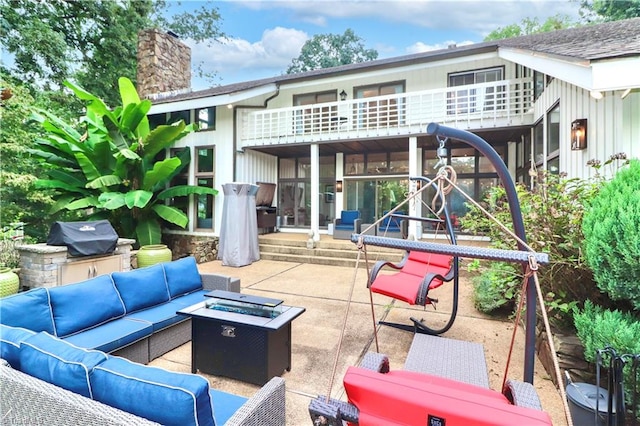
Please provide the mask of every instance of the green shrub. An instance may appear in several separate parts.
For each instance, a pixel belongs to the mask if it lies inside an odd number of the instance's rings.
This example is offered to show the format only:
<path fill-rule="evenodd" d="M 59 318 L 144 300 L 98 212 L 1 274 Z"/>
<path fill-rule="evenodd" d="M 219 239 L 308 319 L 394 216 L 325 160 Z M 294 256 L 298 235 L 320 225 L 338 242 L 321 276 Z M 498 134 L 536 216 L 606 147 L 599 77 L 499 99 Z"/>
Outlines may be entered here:
<path fill-rule="evenodd" d="M 556 325 L 564 327 L 570 326 L 572 321 L 571 308 L 589 299 L 606 304 L 606 300 L 596 286 L 590 269 L 584 261 L 582 253 L 583 236 L 581 226 L 584 207 L 597 190 L 598 184 L 577 179 L 567 179 L 561 176 L 541 172 L 538 178 L 536 188 L 532 191 L 519 184 L 516 188 L 522 213 L 528 243 L 535 251 L 549 253 L 550 264 L 541 266 L 538 272 L 540 284 L 550 314 L 550 318 Z M 503 249 L 517 249 L 517 241 L 499 228 L 496 223 L 474 206 L 468 204 L 469 212 L 462 218 L 462 227 L 466 232 L 481 233 L 490 237 L 492 247 Z M 511 289 L 514 280 L 519 286 L 523 279 L 523 272 L 519 264 L 512 268 L 518 277 L 497 273 L 492 268 L 486 269 L 482 274 L 492 274 L 489 278 L 477 279 L 475 292 L 478 300 L 486 300 L 492 297 L 492 293 L 496 288 Z M 487 210 L 509 229 L 513 229 L 511 215 L 504 187 L 494 187 L 488 193 L 483 206 Z M 502 294 L 516 296 L 517 292 L 506 292 Z M 504 278 L 503 282 L 496 282 Z"/>
<path fill-rule="evenodd" d="M 611 311 L 595 305 L 590 301 L 586 301 L 583 310 L 574 309 L 574 321 L 578 338 L 583 342 L 585 359 L 590 362 L 597 362 L 597 351 L 610 347 L 615 350 L 618 355 L 629 354 L 640 354 L 640 320 L 631 314 L 616 310 Z M 626 365 L 623 373 L 625 389 L 631 390 L 633 385 L 632 372 L 629 365 Z M 631 403 L 629 398 L 633 392 L 626 392 L 627 403 Z M 603 356 L 604 365 L 608 365 L 609 360 Z"/>
<path fill-rule="evenodd" d="M 585 359 L 590 362 L 596 362 L 596 352 L 610 345 L 618 354 L 640 354 L 640 323 L 639 319 L 628 313 L 617 310 L 608 310 L 594 304 L 590 301 L 586 301 L 582 310 L 574 309 L 574 322 L 576 329 L 576 334 L 585 347 Z"/>
<path fill-rule="evenodd" d="M 522 282 L 517 265 L 501 262 L 491 262 L 480 274 L 476 275 L 471 279 L 474 287 L 474 305 L 479 311 L 487 313 L 506 308 L 513 308 L 513 302 Z"/>
<path fill-rule="evenodd" d="M 629 300 L 636 308 L 640 307 L 640 161 L 634 160 L 629 163 L 629 167 L 618 172 L 611 181 L 605 183 L 599 193 L 594 197 L 585 213 L 582 228 L 585 237 L 584 246 L 585 259 L 592 270 L 598 287 L 614 300 Z"/>

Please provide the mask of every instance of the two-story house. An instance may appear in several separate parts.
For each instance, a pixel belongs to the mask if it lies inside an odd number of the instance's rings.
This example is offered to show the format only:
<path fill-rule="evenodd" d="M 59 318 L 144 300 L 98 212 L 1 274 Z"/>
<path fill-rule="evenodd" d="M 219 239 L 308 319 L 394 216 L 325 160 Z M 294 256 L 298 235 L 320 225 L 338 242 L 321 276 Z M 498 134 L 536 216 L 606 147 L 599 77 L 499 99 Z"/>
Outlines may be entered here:
<path fill-rule="evenodd" d="M 439 50 L 240 83 L 195 92 L 182 87 L 155 94 L 139 90 L 154 101 L 150 116 L 153 123 L 165 123 L 179 119 L 200 124 L 200 130 L 181 140 L 173 149 L 190 148 L 192 161 L 180 181 L 220 188 L 222 184 L 233 182 L 268 182 L 277 184 L 275 200 L 280 231 L 326 233 L 333 218 L 344 209 L 359 209 L 366 224 L 374 221 L 404 198 L 409 188 L 408 176 L 436 174 L 438 141 L 425 133 L 430 121 L 470 131 L 488 141 L 502 157 L 514 180 L 531 185 L 532 170 L 546 170 L 586 179 L 594 171 L 586 165 L 589 159 L 604 160 L 621 151 L 634 158 L 640 157 L 640 18 Z M 488 189 L 499 182 L 489 161 L 464 143 L 448 141 L 445 161 L 456 169 L 458 185 L 478 201 Z M 217 197 L 196 197 L 182 206 L 192 219 L 186 234 L 219 235 L 223 192 Z M 465 209 L 463 197 L 452 194 L 453 213 L 463 216 Z M 424 231 L 417 225 L 409 232 L 420 236 Z M 419 203 L 411 213 L 421 214 Z"/>

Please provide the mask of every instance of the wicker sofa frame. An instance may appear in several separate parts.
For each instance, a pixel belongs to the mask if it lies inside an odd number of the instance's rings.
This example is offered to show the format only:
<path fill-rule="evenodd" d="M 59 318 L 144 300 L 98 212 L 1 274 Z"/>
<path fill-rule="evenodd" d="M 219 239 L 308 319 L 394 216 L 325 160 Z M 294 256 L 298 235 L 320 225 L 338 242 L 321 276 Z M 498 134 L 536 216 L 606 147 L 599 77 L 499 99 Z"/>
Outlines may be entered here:
<path fill-rule="evenodd" d="M 35 378 L 12 368 L 4 360 L 0 360 L 0 388 L 2 392 L 2 400 L 0 404 L 0 423 L 4 425 L 49 425 L 53 426 L 82 425 L 138 425 L 142 426 L 158 424 L 148 420 L 90 399 Z M 244 403 L 225 424 L 229 426 L 280 426 L 285 424 L 285 380 L 275 376 Z"/>

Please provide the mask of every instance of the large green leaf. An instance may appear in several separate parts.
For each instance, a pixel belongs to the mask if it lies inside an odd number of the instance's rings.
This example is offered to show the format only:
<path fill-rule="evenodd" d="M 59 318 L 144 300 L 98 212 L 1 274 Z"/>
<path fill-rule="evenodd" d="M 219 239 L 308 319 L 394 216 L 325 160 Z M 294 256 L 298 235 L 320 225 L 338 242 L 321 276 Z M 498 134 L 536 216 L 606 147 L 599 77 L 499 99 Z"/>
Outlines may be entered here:
<path fill-rule="evenodd" d="M 62 181 L 51 179 L 39 179 L 35 181 L 35 187 L 38 189 L 56 189 L 66 191 L 72 193 L 86 194 L 89 192 L 84 189 L 80 187 Z"/>
<path fill-rule="evenodd" d="M 134 190 L 136 191 L 131 191 L 125 194 L 125 203 L 128 208 L 131 209 L 135 207 L 140 208 L 144 208 L 149 202 L 153 198 L 153 193 L 148 191 L 140 190 Z"/>
<path fill-rule="evenodd" d="M 55 180 L 61 181 L 74 186 L 80 189 L 85 187 L 86 181 L 83 175 L 79 173 L 74 173 L 61 169 L 52 169 L 47 172 L 49 176 Z"/>
<path fill-rule="evenodd" d="M 156 196 L 159 200 L 163 200 L 175 197 L 191 195 L 191 194 L 210 195 L 217 195 L 218 193 L 217 189 L 197 186 L 182 185 L 171 187 L 157 194 Z"/>
<path fill-rule="evenodd" d="M 135 104 L 140 103 L 140 99 L 137 91 L 131 80 L 126 77 L 120 77 L 118 80 L 119 90 L 122 101 L 123 106 L 130 104 Z"/>
<path fill-rule="evenodd" d="M 140 156 L 134 151 L 130 149 L 123 149 L 119 151 L 119 154 L 123 157 L 130 160 L 137 160 L 135 161 L 141 160 Z"/>
<path fill-rule="evenodd" d="M 161 125 L 152 130 L 147 137 L 143 140 L 144 150 L 144 157 L 151 159 L 154 157 L 161 151 L 172 145 L 178 136 L 183 132 L 185 125 L 183 121 L 181 121 L 177 124 L 173 125 Z"/>
<path fill-rule="evenodd" d="M 101 207 L 110 210 L 115 210 L 124 206 L 125 206 L 125 194 L 118 192 L 107 192 L 101 194 L 98 199 Z"/>
<path fill-rule="evenodd" d="M 120 126 L 123 131 L 130 132 L 132 135 L 136 135 L 138 127 L 143 119 L 146 117 L 151 107 L 151 102 L 147 100 L 136 104 L 128 104 L 124 109 L 121 117 Z"/>
<path fill-rule="evenodd" d="M 77 168 L 77 163 L 61 157 L 54 153 L 36 149 L 27 149 L 27 152 L 31 154 L 52 165 L 55 165 L 60 167 L 73 168 Z"/>
<path fill-rule="evenodd" d="M 83 100 L 90 101 L 88 109 L 90 109 L 94 111 L 96 115 L 101 116 L 111 116 L 111 120 L 115 121 L 115 117 L 114 117 L 109 109 L 106 105 L 103 100 L 92 94 L 88 92 L 82 88 L 69 81 L 65 81 L 64 85 L 71 89 L 75 93 L 77 97 Z"/>
<path fill-rule="evenodd" d="M 78 199 L 66 205 L 66 210 L 73 210 L 84 209 L 90 207 L 96 207 L 100 205 L 97 198 L 93 196 L 89 196 L 79 199 Z"/>
<path fill-rule="evenodd" d="M 150 170 L 145 174 L 142 186 L 143 189 L 152 191 L 158 184 L 163 184 L 168 183 L 169 179 L 177 168 L 180 167 L 181 163 L 180 159 L 173 157 L 155 163 L 152 170 Z"/>
<path fill-rule="evenodd" d="M 94 164 L 101 170 L 112 170 L 115 166 L 116 162 L 115 153 L 111 151 L 112 144 L 108 140 L 104 139 L 99 141 L 94 144 L 93 149 L 93 154 L 92 156 Z"/>
<path fill-rule="evenodd" d="M 47 111 L 40 109 L 35 110 L 42 116 L 47 118 L 40 123 L 44 129 L 52 133 L 61 135 L 69 139 L 79 141 L 81 137 L 81 134 L 63 120 Z"/>
<path fill-rule="evenodd" d="M 50 207 L 49 212 L 49 214 L 54 214 L 66 208 L 68 204 L 72 202 L 75 198 L 75 195 L 69 194 L 68 195 L 64 195 L 58 198 L 57 199 L 54 204 Z"/>
<path fill-rule="evenodd" d="M 161 228 L 160 224 L 158 220 L 152 217 L 148 217 L 140 220 L 136 227 L 136 234 L 138 242 L 140 246 L 154 244 L 161 244 Z"/>
<path fill-rule="evenodd" d="M 92 161 L 85 153 L 79 152 L 75 154 L 75 156 L 77 161 L 84 174 L 87 179 L 87 181 L 91 181 L 101 176 L 101 174 Z"/>
<path fill-rule="evenodd" d="M 168 206 L 164 204 L 156 204 L 152 206 L 153 211 L 157 213 L 160 217 L 166 221 L 174 224 L 181 227 L 181 228 L 185 228 L 188 223 L 188 217 L 180 210 L 174 207 Z"/>
<path fill-rule="evenodd" d="M 105 126 L 107 128 L 109 136 L 112 140 L 115 146 L 120 150 L 125 149 L 129 149 L 129 145 L 120 130 L 117 120 L 112 119 L 112 117 L 105 116 L 103 117 Z"/>
<path fill-rule="evenodd" d="M 116 185 L 122 183 L 122 179 L 120 177 L 113 175 L 105 175 L 87 183 L 85 187 L 92 189 L 97 189 L 104 188 Z"/>

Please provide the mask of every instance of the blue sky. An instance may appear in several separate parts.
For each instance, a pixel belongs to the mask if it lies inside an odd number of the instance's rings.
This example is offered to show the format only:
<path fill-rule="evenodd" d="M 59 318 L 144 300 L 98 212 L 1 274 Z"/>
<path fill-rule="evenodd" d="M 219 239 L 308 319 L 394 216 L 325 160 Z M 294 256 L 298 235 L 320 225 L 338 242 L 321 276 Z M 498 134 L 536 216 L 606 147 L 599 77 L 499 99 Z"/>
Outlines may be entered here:
<path fill-rule="evenodd" d="M 454 43 L 458 45 L 479 42 L 490 32 L 496 28 L 519 22 L 524 18 L 537 18 L 542 22 L 555 14 L 567 15 L 574 20 L 578 17 L 579 2 L 564 0 L 488 0 L 480 1 L 442 0 L 438 1 L 428 0 L 344 0 L 340 1 L 318 0 L 313 1 L 295 0 L 281 1 L 267 0 L 237 1 L 208 2 L 218 8 L 222 19 L 220 27 L 228 38 L 210 43 L 195 44 L 192 40 L 184 40 L 192 49 L 192 65 L 201 64 L 204 71 L 217 73 L 215 80 L 206 81 L 193 76 L 192 85 L 194 90 L 283 74 L 293 58 L 297 58 L 304 42 L 317 34 L 342 34 L 349 27 L 363 40 L 366 47 L 376 49 L 380 59 L 442 48 Z M 200 9 L 204 2 L 192 0 L 171 3 L 172 11 Z"/>

